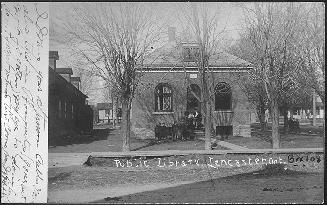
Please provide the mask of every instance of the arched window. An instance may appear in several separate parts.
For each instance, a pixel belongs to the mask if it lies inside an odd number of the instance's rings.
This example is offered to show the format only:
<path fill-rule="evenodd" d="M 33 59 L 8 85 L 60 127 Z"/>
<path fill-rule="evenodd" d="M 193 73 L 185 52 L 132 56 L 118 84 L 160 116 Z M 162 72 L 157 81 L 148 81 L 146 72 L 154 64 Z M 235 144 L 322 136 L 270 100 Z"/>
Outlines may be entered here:
<path fill-rule="evenodd" d="M 155 111 L 168 112 L 172 111 L 172 92 L 171 87 L 167 84 L 160 84 L 156 87 L 155 92 Z"/>
<path fill-rule="evenodd" d="M 186 110 L 192 112 L 194 112 L 196 108 L 199 113 L 201 110 L 201 105 L 199 101 L 194 95 L 193 93 L 200 98 L 201 98 L 201 91 L 200 87 L 196 84 L 191 84 L 187 89 L 187 105 Z"/>
<path fill-rule="evenodd" d="M 231 88 L 228 83 L 223 82 L 221 82 L 217 84 L 215 88 L 215 110 L 231 110 L 232 106 L 232 95 Z"/>

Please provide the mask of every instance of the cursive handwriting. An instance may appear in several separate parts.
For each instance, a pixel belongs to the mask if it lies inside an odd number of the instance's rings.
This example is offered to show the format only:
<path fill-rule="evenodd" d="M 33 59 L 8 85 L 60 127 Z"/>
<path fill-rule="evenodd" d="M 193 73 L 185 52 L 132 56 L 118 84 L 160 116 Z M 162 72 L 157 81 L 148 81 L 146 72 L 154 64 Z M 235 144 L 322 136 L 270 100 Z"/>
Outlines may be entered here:
<path fill-rule="evenodd" d="M 23 202 L 47 202 L 47 141 L 48 85 L 48 29 L 49 25 L 48 12 L 48 3 L 39 3 L 7 2 L 2 5 L 2 49 L 2 55 L 1 76 L 2 80 L 1 93 L 1 147 L 2 151 L 1 172 L 1 201 L 18 203 Z"/>

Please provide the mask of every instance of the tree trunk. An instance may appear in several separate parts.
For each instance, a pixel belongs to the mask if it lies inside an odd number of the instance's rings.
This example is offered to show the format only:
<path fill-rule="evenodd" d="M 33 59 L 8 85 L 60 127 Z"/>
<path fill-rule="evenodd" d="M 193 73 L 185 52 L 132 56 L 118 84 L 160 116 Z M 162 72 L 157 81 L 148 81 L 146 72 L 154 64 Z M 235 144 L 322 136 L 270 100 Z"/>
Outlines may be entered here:
<path fill-rule="evenodd" d="M 323 125 L 323 137 L 325 138 L 326 135 L 324 134 L 326 133 L 325 130 L 325 118 L 326 120 L 325 116 L 325 112 L 326 114 L 325 109 L 325 101 L 322 101 L 323 105 L 322 113 L 323 121 L 322 119 Z"/>
<path fill-rule="evenodd" d="M 266 127 L 265 114 L 265 110 L 261 108 L 259 108 L 258 115 L 260 125 L 261 129 L 262 132 L 266 131 Z"/>
<path fill-rule="evenodd" d="M 205 150 L 211 150 L 211 127 L 212 129 L 211 124 L 211 115 L 210 104 L 207 100 L 207 102 L 205 102 L 205 108 L 206 112 L 205 119 Z"/>
<path fill-rule="evenodd" d="M 116 100 L 112 95 L 112 107 L 113 105 L 112 110 L 112 114 L 113 124 L 113 128 L 117 127 L 116 126 L 116 116 L 117 118 L 116 111 L 117 107 Z"/>
<path fill-rule="evenodd" d="M 316 96 L 314 91 L 313 93 L 313 106 L 312 113 L 313 111 L 312 115 L 313 113 L 313 118 L 312 125 L 315 126 L 316 126 Z"/>
<path fill-rule="evenodd" d="M 123 99 L 122 102 L 122 126 L 121 126 L 123 142 L 122 149 L 123 152 L 127 152 L 130 151 L 130 107 L 128 101 L 129 100 Z"/>
<path fill-rule="evenodd" d="M 279 116 L 278 101 L 277 99 L 273 99 L 271 103 L 271 111 L 272 129 L 272 143 L 273 149 L 277 149 L 280 148 L 280 141 L 279 124 Z"/>

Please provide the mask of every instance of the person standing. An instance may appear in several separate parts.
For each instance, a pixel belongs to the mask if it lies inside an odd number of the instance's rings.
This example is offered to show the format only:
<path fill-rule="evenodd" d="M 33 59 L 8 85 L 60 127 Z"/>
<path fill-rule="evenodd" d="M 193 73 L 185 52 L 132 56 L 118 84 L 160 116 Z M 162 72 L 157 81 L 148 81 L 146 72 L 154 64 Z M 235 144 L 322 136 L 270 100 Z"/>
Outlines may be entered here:
<path fill-rule="evenodd" d="M 200 127 L 202 119 L 202 117 L 201 113 L 196 110 L 198 109 L 195 109 L 194 117 L 195 121 L 195 127 L 198 128 Z"/>

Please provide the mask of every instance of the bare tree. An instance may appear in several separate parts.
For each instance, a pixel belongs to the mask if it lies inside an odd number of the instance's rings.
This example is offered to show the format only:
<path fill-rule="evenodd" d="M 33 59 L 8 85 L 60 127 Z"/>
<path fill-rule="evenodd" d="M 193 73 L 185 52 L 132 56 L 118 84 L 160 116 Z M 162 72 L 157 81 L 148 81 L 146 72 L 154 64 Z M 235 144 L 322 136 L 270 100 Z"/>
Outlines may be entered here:
<path fill-rule="evenodd" d="M 207 150 L 211 149 L 212 121 L 211 105 L 214 95 L 214 86 L 213 73 L 210 74 L 211 68 L 209 68 L 209 58 L 218 53 L 219 42 L 220 38 L 219 37 L 222 32 L 218 31 L 219 22 L 218 21 L 218 10 L 211 9 L 212 14 L 208 11 L 211 4 L 199 3 L 190 3 L 184 7 L 180 7 L 182 16 L 182 22 L 188 26 L 189 30 L 190 36 L 194 38 L 197 46 L 198 46 L 198 50 L 196 50 L 190 55 L 194 55 L 196 66 L 199 74 L 200 82 L 201 96 L 198 96 L 193 90 L 192 93 L 199 101 L 203 107 L 204 115 L 205 141 L 205 149 Z"/>
<path fill-rule="evenodd" d="M 261 79 L 264 86 L 269 104 L 269 109 L 272 120 L 272 136 L 273 148 L 280 148 L 279 115 L 279 102 L 284 90 L 295 87 L 296 86 L 295 79 L 299 72 L 302 64 L 295 51 L 298 43 L 301 28 L 301 24 L 304 16 L 302 12 L 302 4 L 296 3 L 255 3 L 253 8 L 247 8 L 247 24 L 246 31 L 254 51 L 255 64 L 262 75 L 258 75 Z"/>
<path fill-rule="evenodd" d="M 265 131 L 267 127 L 266 126 L 266 117 L 265 113 L 268 108 L 268 101 L 267 96 L 264 85 L 262 80 L 263 76 L 261 70 L 256 67 L 252 68 L 254 69 L 249 70 L 247 75 L 241 74 L 238 75 L 238 83 L 240 87 L 247 97 L 249 101 L 253 106 L 255 110 L 259 120 L 261 131 Z M 255 57 L 256 57 L 255 50 L 250 43 L 249 36 L 245 34 L 241 34 L 241 38 L 234 44 L 229 47 L 228 50 L 230 53 L 243 59 L 253 64 L 256 62 Z"/>
<path fill-rule="evenodd" d="M 138 85 L 140 77 L 139 71 L 142 67 L 143 61 L 153 45 L 159 40 L 160 34 L 160 29 L 155 19 L 151 9 L 139 3 L 99 3 L 94 5 L 89 4 L 74 8 L 73 13 L 73 18 L 70 18 L 65 25 L 65 31 L 67 32 L 66 41 L 75 53 L 75 57 L 83 59 L 89 63 L 89 67 L 93 73 L 106 81 L 117 93 L 122 104 L 122 134 L 123 140 L 122 151 L 130 151 L 130 115 L 131 105 L 137 85 Z"/>
<path fill-rule="evenodd" d="M 308 107 L 308 105 L 311 101 L 311 92 L 307 85 L 304 83 L 302 73 L 304 72 L 300 72 L 301 74 L 293 75 L 291 83 L 286 84 L 282 88 L 280 93 L 279 106 L 279 111 L 283 114 L 284 118 L 284 127 L 286 131 L 288 127 L 288 111 L 292 111 L 292 108 L 297 107 Z M 240 76 L 239 85 L 240 83 L 242 89 L 245 93 L 252 104 L 256 109 L 260 124 L 261 124 L 261 129 L 265 131 L 265 112 L 268 108 L 268 101 L 266 91 L 262 80 L 264 76 L 262 70 L 256 67 L 250 71 L 249 70 L 249 75 L 245 76 L 244 75 Z M 234 45 L 230 46 L 228 50 L 232 53 L 250 62 L 255 64 L 257 55 L 255 49 L 252 45 L 248 35 L 245 33 L 243 33 L 238 41 Z M 290 65 L 288 69 L 292 69 L 292 65 L 290 62 Z"/>
<path fill-rule="evenodd" d="M 311 87 L 315 92 L 321 99 L 324 104 L 325 102 L 325 3 L 307 3 L 306 16 L 305 20 L 303 21 L 301 33 L 301 42 L 297 44 L 298 48 L 297 52 L 298 52 L 300 57 L 303 61 L 302 78 L 308 87 Z"/>
<path fill-rule="evenodd" d="M 114 89 L 114 86 L 109 85 L 111 84 L 106 83 L 104 89 L 105 87 L 104 94 L 104 98 L 106 102 L 111 103 L 112 109 L 112 124 L 114 128 L 115 128 L 118 122 L 117 117 L 118 110 L 119 106 L 119 95 L 118 91 Z M 110 118 L 109 115 L 108 118 Z"/>

